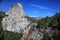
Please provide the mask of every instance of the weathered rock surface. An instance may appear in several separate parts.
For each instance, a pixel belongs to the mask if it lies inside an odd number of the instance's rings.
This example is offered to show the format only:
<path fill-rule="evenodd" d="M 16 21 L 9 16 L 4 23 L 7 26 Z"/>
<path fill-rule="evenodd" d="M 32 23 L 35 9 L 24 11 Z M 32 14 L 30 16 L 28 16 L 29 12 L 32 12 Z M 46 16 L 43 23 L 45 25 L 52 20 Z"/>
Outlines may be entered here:
<path fill-rule="evenodd" d="M 25 29 L 23 33 L 23 35 L 21 39 L 22 40 L 33 40 L 31 39 L 36 40 L 42 40 L 43 38 L 43 33 L 42 33 L 39 31 L 38 30 L 36 27 L 36 23 L 31 23 L 28 28 Z"/>
<path fill-rule="evenodd" d="M 21 39 L 22 40 L 43 40 L 45 38 L 46 40 L 46 38 L 50 40 L 54 40 L 53 35 L 54 37 L 54 28 L 52 31 L 52 27 L 45 27 L 37 28 L 37 26 L 36 25 L 32 23 L 33 24 L 30 24 L 28 28 L 27 28 L 23 31 L 23 35 Z M 34 27 L 34 25 L 35 25 L 35 26 Z"/>
<path fill-rule="evenodd" d="M 13 5 L 6 13 L 6 15 L 9 15 L 7 17 L 3 18 L 2 25 L 3 23 L 3 29 L 6 30 L 15 32 L 19 32 L 23 30 L 25 28 L 30 24 L 30 22 L 25 16 L 27 15 L 25 15 L 21 4 L 19 3 L 17 3 Z"/>

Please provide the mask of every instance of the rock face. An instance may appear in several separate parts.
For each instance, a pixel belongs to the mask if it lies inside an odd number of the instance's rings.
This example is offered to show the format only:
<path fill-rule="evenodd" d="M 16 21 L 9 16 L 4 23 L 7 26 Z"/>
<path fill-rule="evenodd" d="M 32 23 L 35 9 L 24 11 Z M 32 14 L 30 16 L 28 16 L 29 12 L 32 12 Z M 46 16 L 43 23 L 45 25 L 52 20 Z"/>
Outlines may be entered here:
<path fill-rule="evenodd" d="M 38 31 L 37 27 L 36 29 L 36 24 L 35 23 L 31 23 L 28 28 L 25 29 L 23 33 L 23 35 L 21 39 L 22 40 L 33 40 L 31 39 L 36 40 L 42 40 L 43 38 L 43 33 Z"/>
<path fill-rule="evenodd" d="M 48 27 L 44 28 L 46 27 L 40 27 L 42 28 L 38 29 L 35 27 L 34 26 L 31 34 L 30 37 L 31 38 L 34 40 L 43 40 L 43 39 L 46 40 L 47 37 L 48 40 L 50 38 L 50 40 L 54 40 L 53 35 L 54 37 L 54 28 L 52 31 L 52 27 Z M 30 29 L 30 31 L 31 31 L 31 30 Z M 48 38 L 48 37 L 49 37 L 49 38 Z M 44 38 L 45 38 L 45 39 L 44 39 Z"/>
<path fill-rule="evenodd" d="M 36 25 L 32 23 L 31 23 L 28 28 L 25 29 L 23 33 L 23 35 L 21 39 L 22 40 L 54 40 L 54 36 L 55 38 L 54 33 L 55 33 L 54 30 L 56 30 L 52 28 L 54 27 L 43 27 L 37 28 L 37 25 Z M 32 26 L 32 24 L 33 24 L 33 25 Z M 35 25 L 35 26 L 34 27 L 34 25 Z"/>
<path fill-rule="evenodd" d="M 17 3 L 13 5 L 6 13 L 6 15 L 9 15 L 7 17 L 3 18 L 2 25 L 3 25 L 3 29 L 6 30 L 15 32 L 19 32 L 26 28 L 30 23 L 30 22 L 25 16 L 27 15 L 25 15 L 21 4 L 19 3 Z"/>
<path fill-rule="evenodd" d="M 43 38 L 43 33 L 38 31 L 39 30 L 35 27 L 32 31 L 31 35 L 30 36 L 30 40 L 32 38 L 34 40 L 42 40 Z"/>

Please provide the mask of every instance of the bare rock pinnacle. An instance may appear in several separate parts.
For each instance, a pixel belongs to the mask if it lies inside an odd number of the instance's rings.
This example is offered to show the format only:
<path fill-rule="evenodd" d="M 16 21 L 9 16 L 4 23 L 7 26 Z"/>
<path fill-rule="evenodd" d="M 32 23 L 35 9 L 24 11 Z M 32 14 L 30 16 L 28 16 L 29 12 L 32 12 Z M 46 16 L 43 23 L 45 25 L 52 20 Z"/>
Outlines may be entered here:
<path fill-rule="evenodd" d="M 2 25 L 3 23 L 3 29 L 6 30 L 15 32 L 19 32 L 25 29 L 30 23 L 30 21 L 25 17 L 26 15 L 24 13 L 22 5 L 19 3 L 17 3 L 13 5 L 6 13 L 6 15 L 9 15 L 7 17 L 3 18 Z"/>

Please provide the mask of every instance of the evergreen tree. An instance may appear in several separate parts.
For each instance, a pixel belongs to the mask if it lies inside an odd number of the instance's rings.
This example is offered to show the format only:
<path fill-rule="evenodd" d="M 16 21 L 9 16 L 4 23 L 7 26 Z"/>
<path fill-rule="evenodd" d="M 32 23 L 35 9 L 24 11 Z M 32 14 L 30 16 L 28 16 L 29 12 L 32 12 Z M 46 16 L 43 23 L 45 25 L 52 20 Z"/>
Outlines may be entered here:
<path fill-rule="evenodd" d="M 4 40 L 4 32 L 2 26 L 2 21 L 5 15 L 4 12 L 0 11 L 0 40 Z"/>

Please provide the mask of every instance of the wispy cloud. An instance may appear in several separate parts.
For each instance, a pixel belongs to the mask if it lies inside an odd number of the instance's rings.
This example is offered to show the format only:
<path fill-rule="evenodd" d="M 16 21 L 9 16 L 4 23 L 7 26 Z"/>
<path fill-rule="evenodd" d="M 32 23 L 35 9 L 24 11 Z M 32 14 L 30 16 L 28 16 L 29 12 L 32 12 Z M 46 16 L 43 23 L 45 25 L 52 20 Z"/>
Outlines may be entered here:
<path fill-rule="evenodd" d="M 42 9 L 51 10 L 52 11 L 56 11 L 53 9 L 47 8 L 47 7 L 34 4 L 30 4 L 30 6 L 36 7 Z"/>

